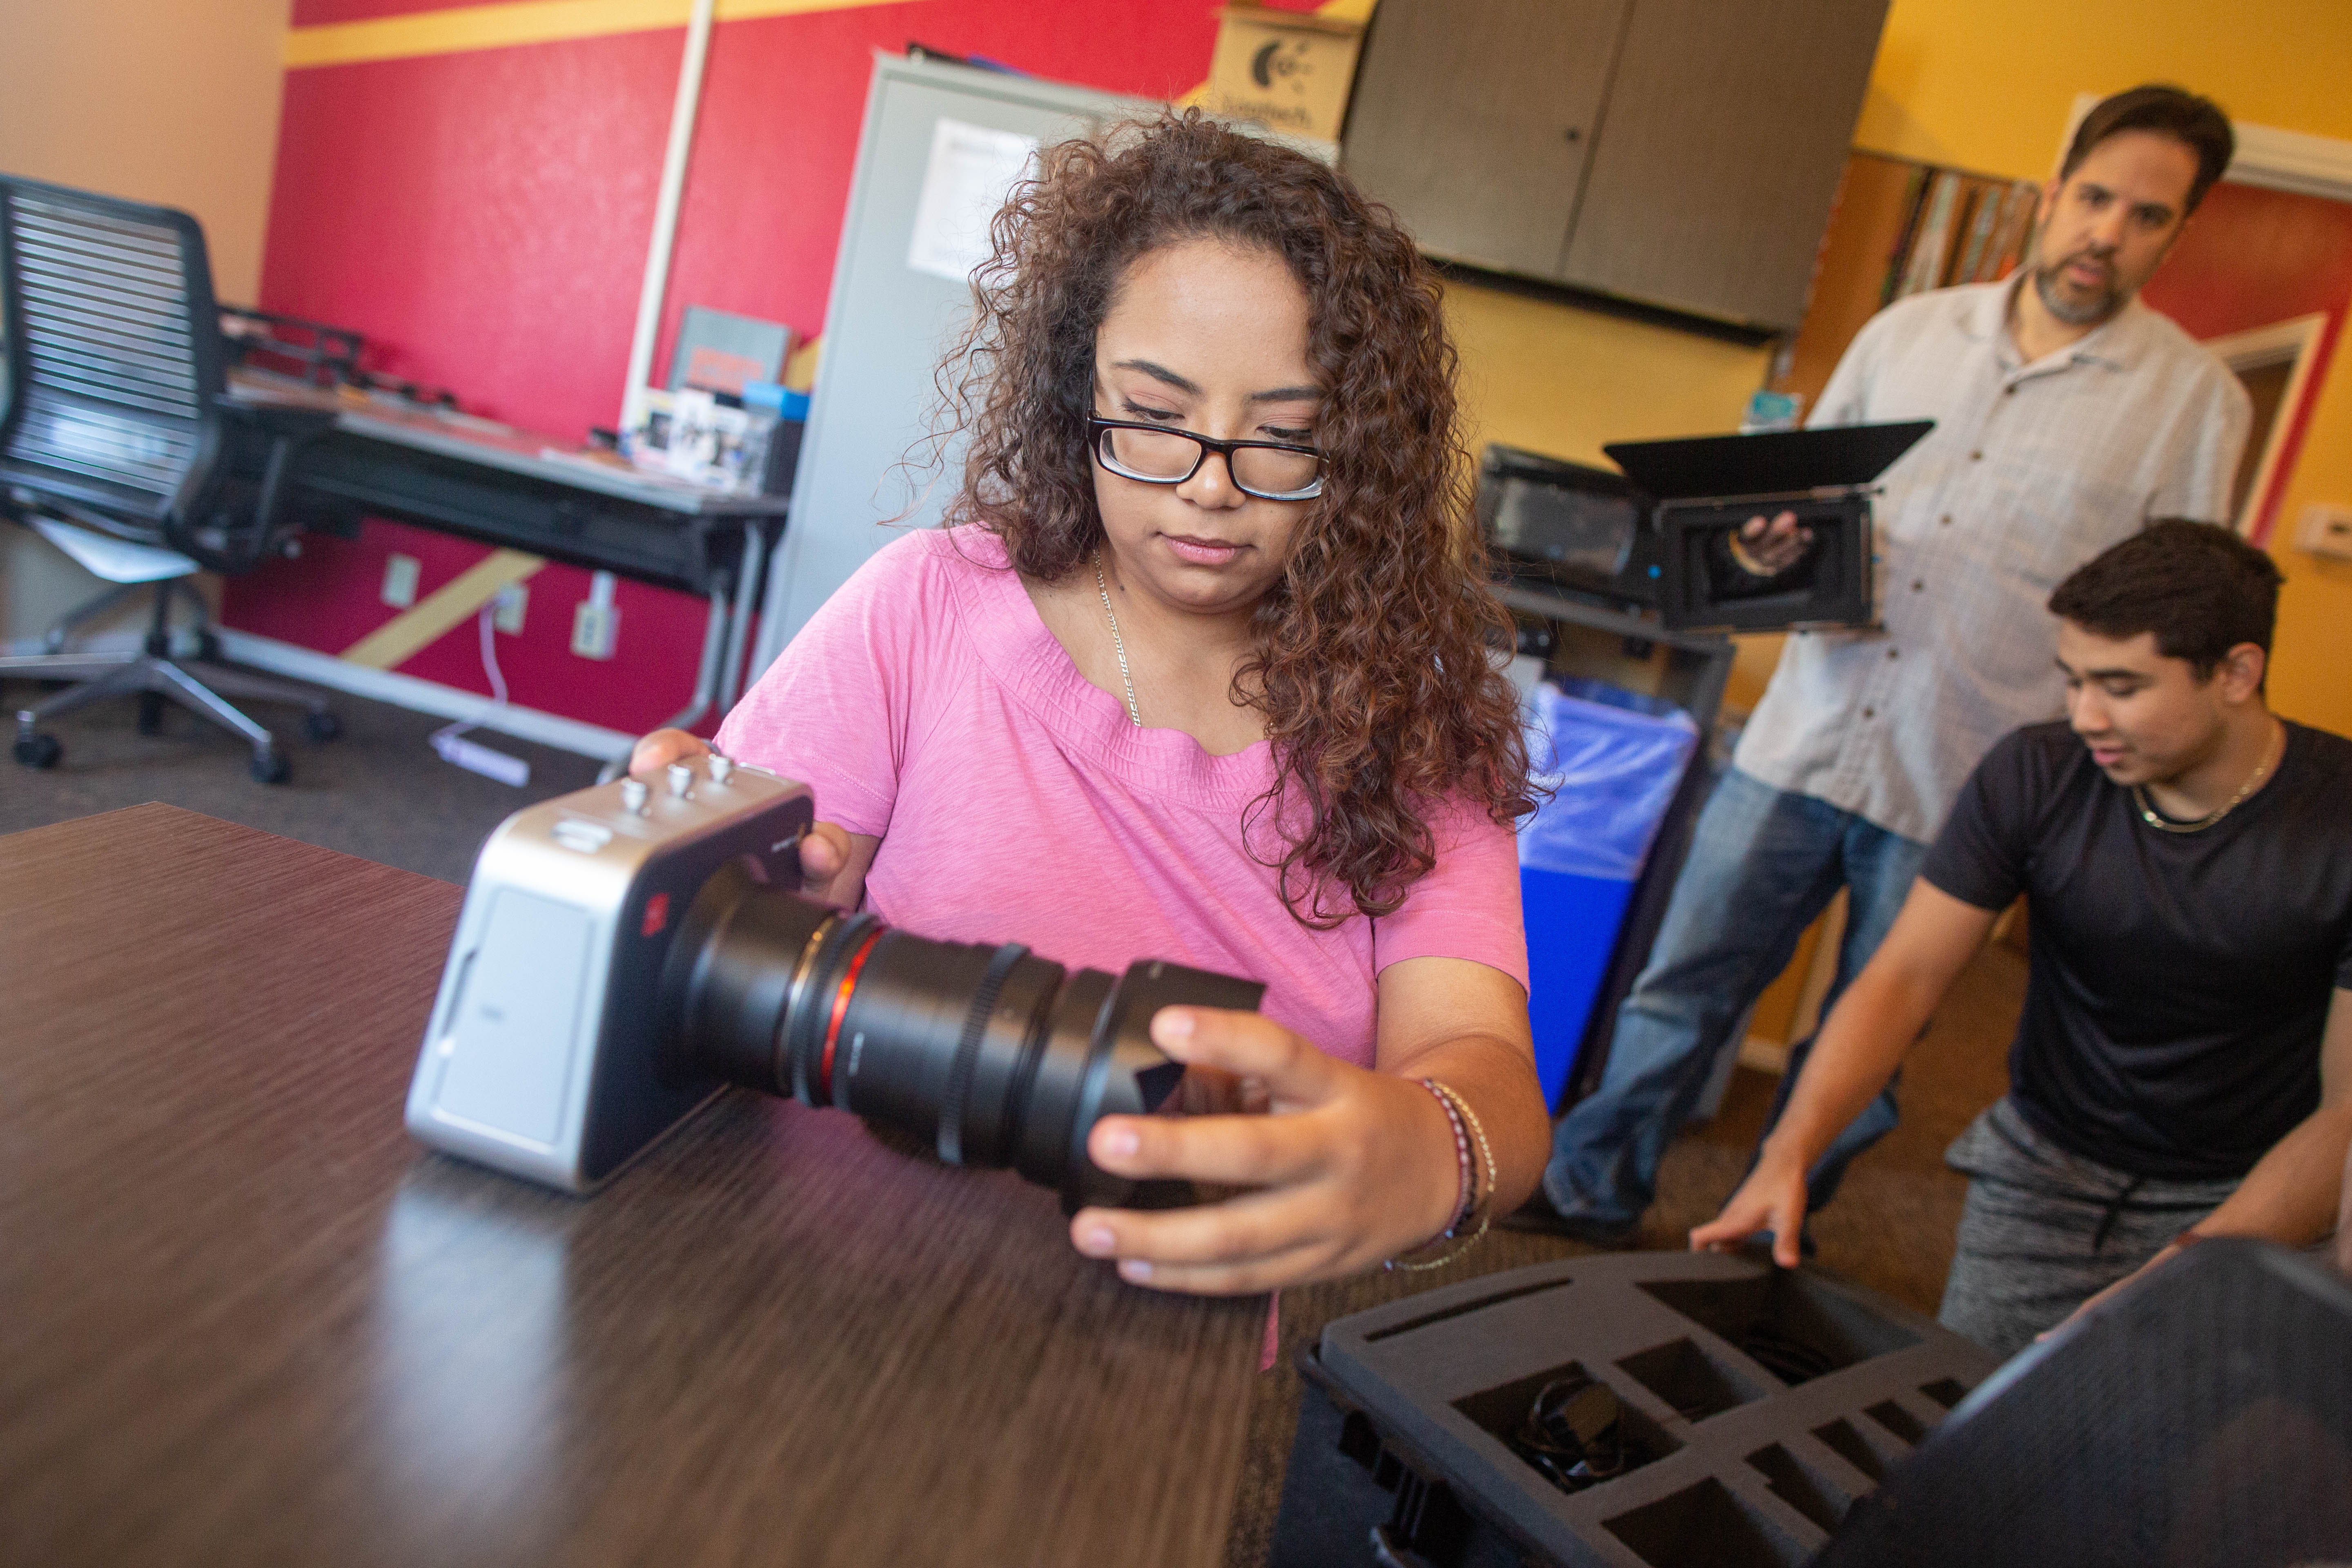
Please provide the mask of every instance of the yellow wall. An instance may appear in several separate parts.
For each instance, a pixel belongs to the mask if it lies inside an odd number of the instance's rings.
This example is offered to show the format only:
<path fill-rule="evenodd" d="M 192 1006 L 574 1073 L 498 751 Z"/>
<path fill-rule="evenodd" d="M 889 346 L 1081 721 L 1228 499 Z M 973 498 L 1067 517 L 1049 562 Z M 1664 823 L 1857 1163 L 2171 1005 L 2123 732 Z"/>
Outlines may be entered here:
<path fill-rule="evenodd" d="M 2130 5 L 2039 0 L 1893 0 L 1855 142 L 1860 147 L 1997 174 L 2038 178 L 2050 174 L 2074 96 L 2168 79 L 2214 97 L 2238 121 L 2352 141 L 2352 5 L 2344 0 L 2135 0 Z M 2271 694 L 2282 712 L 2340 732 L 2352 732 L 2352 563 L 2318 560 L 2292 547 L 2300 513 L 2315 500 L 2352 504 L 2352 353 L 2340 346 L 2319 395 L 2305 446 L 2273 525 L 2273 552 L 2289 581 L 2283 597 Z"/>
<path fill-rule="evenodd" d="M 1763 383 L 1767 353 L 1685 332 L 1456 281 L 1447 289 L 1448 321 L 1463 360 L 1462 386 L 1472 450 L 1495 441 L 1589 464 L 1607 465 L 1600 447 L 1606 442 L 1720 432 L 1737 426 L 1748 396 Z"/>
<path fill-rule="evenodd" d="M 257 290 L 282 91 L 281 57 L 290 0 L 0 0 L 0 171 L 188 209 L 205 225 L 218 296 L 228 301 L 251 302 Z"/>
<path fill-rule="evenodd" d="M 2171 81 L 2212 97 L 2237 120 L 2318 135 L 2352 139 L 2352 7 L 2338 0 L 2141 0 L 2120 5 L 2090 0 L 1892 0 L 1855 139 L 1855 145 L 1904 157 L 1960 165 L 1984 173 L 2038 179 L 2051 173 L 2075 94 L 2110 92 L 2147 81 Z"/>

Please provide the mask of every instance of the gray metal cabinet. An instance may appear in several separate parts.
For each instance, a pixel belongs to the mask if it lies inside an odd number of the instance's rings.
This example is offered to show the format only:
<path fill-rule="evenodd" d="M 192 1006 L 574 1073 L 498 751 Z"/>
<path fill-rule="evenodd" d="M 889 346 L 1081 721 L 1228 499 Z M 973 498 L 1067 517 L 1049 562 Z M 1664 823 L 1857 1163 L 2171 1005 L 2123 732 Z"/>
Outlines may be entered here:
<path fill-rule="evenodd" d="M 953 65 L 877 56 L 825 321 L 824 345 L 782 544 L 772 560 L 751 673 L 762 671 L 809 617 L 869 556 L 907 529 L 935 526 L 961 479 L 961 442 L 950 442 L 936 471 L 928 463 L 935 369 L 970 318 L 969 284 L 912 264 L 925 185 L 937 162 L 940 122 L 1051 142 L 1096 134 L 1110 121 L 1154 116 L 1161 106 L 1145 100 Z"/>
<path fill-rule="evenodd" d="M 1345 152 L 1346 169 L 1360 184 L 1403 214 L 1422 246 L 1433 253 L 1502 271 L 1551 277 L 1566 244 L 1629 0 L 1487 0 L 1482 4 L 1431 4 L 1422 0 L 1383 0 L 1355 88 Z"/>
<path fill-rule="evenodd" d="M 1392 205 L 1432 255 L 1769 330 L 1791 331 L 1801 321 L 1812 269 L 1869 75 L 1888 0 L 1381 0 L 1367 43 L 1345 140 L 1345 167 L 1370 194 Z"/>

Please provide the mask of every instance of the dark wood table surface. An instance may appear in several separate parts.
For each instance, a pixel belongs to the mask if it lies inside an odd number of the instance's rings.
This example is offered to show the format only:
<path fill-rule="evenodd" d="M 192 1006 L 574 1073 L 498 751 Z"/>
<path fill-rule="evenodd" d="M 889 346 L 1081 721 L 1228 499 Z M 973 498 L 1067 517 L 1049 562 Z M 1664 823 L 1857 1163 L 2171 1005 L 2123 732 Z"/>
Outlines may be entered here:
<path fill-rule="evenodd" d="M 1135 1290 L 1069 1249 L 1055 1197 L 1006 1173 L 952 1171 L 884 1143 L 853 1118 L 731 1093 L 590 1201 L 559 1196 L 420 1151 L 402 1129 L 403 1100 L 462 893 L 459 888 L 154 804 L 0 838 L 0 1563 L 1199 1563 L 1223 1560 L 1257 1380 L 1264 1299 L 1209 1302 Z"/>

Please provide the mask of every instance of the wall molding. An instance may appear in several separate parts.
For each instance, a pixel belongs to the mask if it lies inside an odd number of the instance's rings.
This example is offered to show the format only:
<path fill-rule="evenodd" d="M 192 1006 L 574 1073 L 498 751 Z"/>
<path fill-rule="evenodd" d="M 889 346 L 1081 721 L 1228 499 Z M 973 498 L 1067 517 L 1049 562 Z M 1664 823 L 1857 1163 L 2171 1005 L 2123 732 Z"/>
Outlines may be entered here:
<path fill-rule="evenodd" d="M 2238 138 L 2237 153 L 2225 177 L 2231 182 L 2342 201 L 2352 201 L 2352 142 L 2317 136 L 2265 126 L 2240 123 L 2233 126 Z"/>
<path fill-rule="evenodd" d="M 289 27 L 283 46 L 283 64 L 292 69 L 422 57 L 687 27 L 693 0 L 494 0 L 488 3 L 346 22 Z M 908 0 L 716 0 L 714 20 L 728 22 L 911 3 Z M 1374 0 L 1324 0 L 1316 14 L 1341 20 L 1368 22 Z M 1199 100 L 1206 83 L 1178 100 L 1179 106 Z"/>
<path fill-rule="evenodd" d="M 289 27 L 282 59 L 292 69 L 465 52 L 686 27 L 693 0 L 499 0 L 491 4 L 467 5 L 349 22 Z M 906 0 L 717 0 L 715 15 L 719 21 L 746 20 L 909 3 Z"/>

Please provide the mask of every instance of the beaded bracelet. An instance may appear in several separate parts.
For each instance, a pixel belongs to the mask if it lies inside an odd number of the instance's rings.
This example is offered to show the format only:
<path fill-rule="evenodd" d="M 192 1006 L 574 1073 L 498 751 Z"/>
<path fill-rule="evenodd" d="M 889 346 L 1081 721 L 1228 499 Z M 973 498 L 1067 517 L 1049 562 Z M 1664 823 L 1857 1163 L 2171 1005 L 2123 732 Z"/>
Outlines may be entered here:
<path fill-rule="evenodd" d="M 1486 1232 L 1496 1173 L 1491 1150 L 1475 1112 L 1459 1092 L 1431 1079 L 1414 1080 L 1429 1090 L 1446 1112 L 1455 1141 L 1460 1180 L 1460 1198 L 1449 1224 L 1429 1241 L 1385 1262 L 1385 1269 L 1418 1271 L 1443 1267 L 1466 1253 Z M 1471 1152 L 1474 1140 L 1486 1177 L 1482 1195 Z M 1450 1243 L 1451 1247 L 1433 1257 L 1414 1257 Z M 1476 1226 L 1465 1236 L 1463 1229 L 1475 1215 Z"/>

